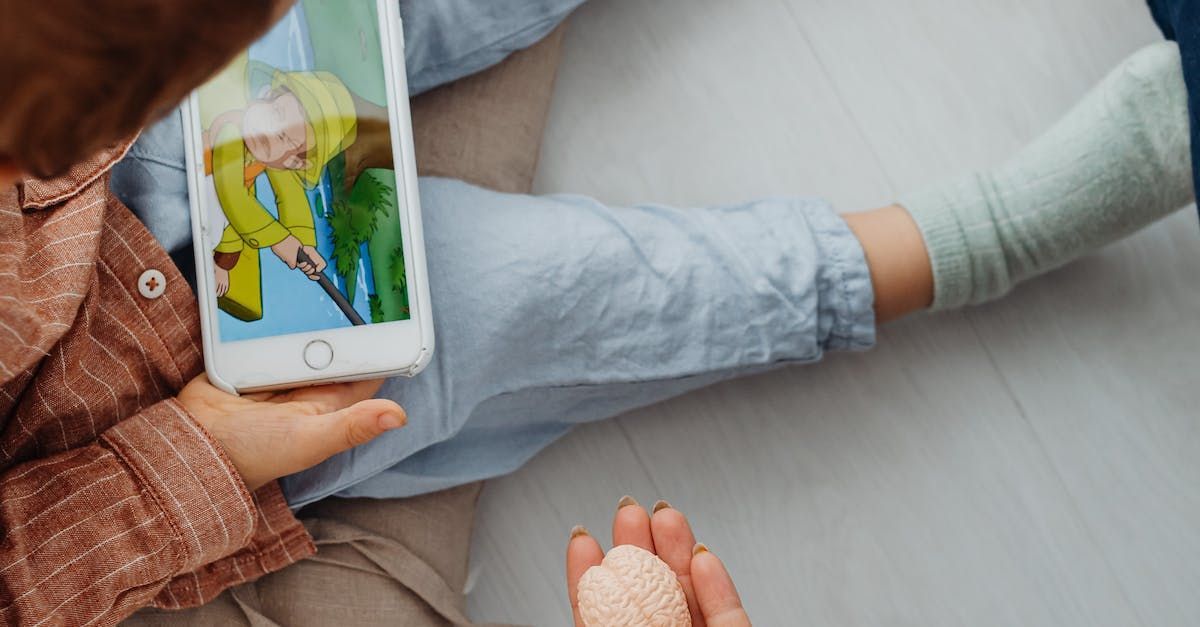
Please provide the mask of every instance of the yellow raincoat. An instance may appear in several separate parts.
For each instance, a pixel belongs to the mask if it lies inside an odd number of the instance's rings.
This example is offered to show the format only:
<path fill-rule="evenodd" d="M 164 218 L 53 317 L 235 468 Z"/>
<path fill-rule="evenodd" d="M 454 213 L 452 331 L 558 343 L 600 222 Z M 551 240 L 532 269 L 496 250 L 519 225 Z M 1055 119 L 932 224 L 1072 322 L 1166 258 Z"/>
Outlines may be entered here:
<path fill-rule="evenodd" d="M 288 170 L 267 167 L 255 160 L 243 141 L 240 128 L 231 122 L 209 130 L 211 150 L 206 156 L 206 168 L 212 175 L 217 198 L 228 223 L 214 253 L 243 253 L 230 273 L 229 290 L 217 303 L 222 309 L 242 320 L 250 321 L 262 318 L 261 274 L 259 254 L 244 254 L 245 247 L 256 250 L 269 247 L 292 235 L 308 246 L 316 245 L 314 217 L 306 192 L 319 184 L 322 173 L 330 160 L 355 141 L 357 134 L 357 119 L 351 94 L 337 77 L 327 72 L 276 72 L 271 79 L 271 90 L 286 89 L 297 97 L 307 117 L 306 169 Z M 278 211 L 277 219 L 258 201 L 256 183 L 260 174 L 264 174 L 273 191 Z M 239 69 L 237 62 L 218 77 L 218 82 L 229 72 L 245 77 L 244 60 Z M 238 80 L 245 108 L 246 81 Z M 207 87 L 201 90 L 202 110 L 206 109 L 204 102 Z M 211 123 L 216 115 L 201 115 Z M 218 92 L 229 86 L 211 85 Z M 217 108 L 207 107 L 210 113 Z"/>

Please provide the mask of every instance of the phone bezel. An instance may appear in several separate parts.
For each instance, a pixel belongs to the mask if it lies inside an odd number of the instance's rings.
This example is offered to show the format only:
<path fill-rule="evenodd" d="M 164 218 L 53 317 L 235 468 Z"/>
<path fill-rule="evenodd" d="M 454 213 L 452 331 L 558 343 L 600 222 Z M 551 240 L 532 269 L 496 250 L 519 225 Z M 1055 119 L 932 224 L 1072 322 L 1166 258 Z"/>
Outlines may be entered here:
<path fill-rule="evenodd" d="M 205 364 L 210 382 L 231 394 L 399 375 L 414 376 L 432 360 L 434 339 L 418 189 L 403 48 L 402 22 L 396 2 L 376 0 L 395 168 L 397 194 L 401 195 L 402 242 L 406 251 L 406 275 L 410 292 L 410 320 L 398 321 L 227 342 L 218 341 L 217 302 L 212 285 L 213 262 L 203 207 L 202 179 L 194 166 L 204 158 L 196 93 L 191 94 L 182 106 L 187 170 Z M 334 356 L 331 365 L 318 371 L 308 367 L 303 358 L 304 348 L 313 340 L 323 340 L 333 346 Z"/>

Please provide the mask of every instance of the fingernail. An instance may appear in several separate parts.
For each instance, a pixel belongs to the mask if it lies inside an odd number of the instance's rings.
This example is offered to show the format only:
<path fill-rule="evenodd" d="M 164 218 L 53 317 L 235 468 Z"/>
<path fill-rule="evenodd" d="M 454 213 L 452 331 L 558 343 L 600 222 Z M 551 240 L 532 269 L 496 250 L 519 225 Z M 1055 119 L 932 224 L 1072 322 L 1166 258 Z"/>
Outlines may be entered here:
<path fill-rule="evenodd" d="M 570 539 L 574 539 L 581 536 L 590 536 L 589 532 L 584 526 L 580 525 L 575 525 L 571 530 L 570 535 Z"/>
<path fill-rule="evenodd" d="M 630 495 L 625 495 L 618 501 L 617 508 L 618 510 L 628 506 L 636 506 L 640 504 Z"/>
<path fill-rule="evenodd" d="M 673 508 L 667 501 L 660 499 L 654 504 L 652 512 L 655 513 L 663 509 Z"/>
<path fill-rule="evenodd" d="M 709 552 L 708 547 L 703 543 L 697 543 L 694 547 L 692 552 L 693 556 L 699 555 L 701 553 Z"/>
<path fill-rule="evenodd" d="M 403 417 L 395 413 L 385 413 L 380 415 L 379 421 L 380 426 L 385 430 L 395 429 L 403 426 L 405 422 Z"/>

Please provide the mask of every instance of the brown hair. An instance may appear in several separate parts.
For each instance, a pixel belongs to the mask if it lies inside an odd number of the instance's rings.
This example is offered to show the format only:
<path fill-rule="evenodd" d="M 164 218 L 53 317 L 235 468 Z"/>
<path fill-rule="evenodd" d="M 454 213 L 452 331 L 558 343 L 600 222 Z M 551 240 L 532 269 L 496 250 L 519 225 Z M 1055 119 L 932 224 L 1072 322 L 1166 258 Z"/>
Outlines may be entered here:
<path fill-rule="evenodd" d="M 0 157 L 10 158 L 22 169 L 41 178 L 57 175 L 112 143 L 128 137 L 149 122 L 167 112 L 261 34 L 291 5 L 294 0 L 0 0 L 0 123 Z"/>

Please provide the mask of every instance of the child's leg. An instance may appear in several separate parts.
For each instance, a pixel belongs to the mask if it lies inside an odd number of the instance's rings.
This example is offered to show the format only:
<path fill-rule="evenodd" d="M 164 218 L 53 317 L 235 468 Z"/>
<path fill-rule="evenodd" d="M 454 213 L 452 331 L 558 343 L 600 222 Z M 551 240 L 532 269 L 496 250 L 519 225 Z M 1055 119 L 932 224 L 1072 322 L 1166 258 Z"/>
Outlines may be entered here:
<path fill-rule="evenodd" d="M 565 196 L 541 198 L 495 193 L 448 180 L 425 179 L 421 189 L 437 342 L 434 362 L 417 378 L 390 380 L 382 393 L 403 403 L 410 417 L 408 427 L 284 482 L 291 503 L 300 504 L 352 486 L 351 495 L 402 496 L 509 472 L 576 423 L 609 417 L 726 378 L 789 363 L 810 363 L 828 350 L 868 348 L 874 341 L 872 290 L 862 249 L 846 224 L 828 205 L 816 199 L 780 199 L 707 209 L 676 209 L 664 207 L 610 208 L 587 198 Z"/>
<path fill-rule="evenodd" d="M 905 197 L 900 201 L 918 223 L 929 251 L 935 282 L 934 308 L 948 308 L 990 300 L 1007 292 L 1015 283 L 1064 264 L 1088 252 L 1127 235 L 1193 201 L 1187 98 L 1177 44 L 1165 42 L 1147 47 L 1125 61 L 1085 97 L 1062 121 L 1000 168 Z"/>
<path fill-rule="evenodd" d="M 511 471 L 576 423 L 611 416 L 727 378 L 764 370 L 776 364 L 811 362 L 826 349 L 867 347 L 873 340 L 870 273 L 880 316 L 892 317 L 928 306 L 934 294 L 929 275 L 932 262 L 939 307 L 979 301 L 1004 293 L 1013 282 L 1064 263 L 1147 224 L 1191 200 L 1185 96 L 1174 46 L 1162 43 L 1132 57 L 1092 92 L 1067 118 L 998 171 L 906 199 L 915 223 L 897 206 L 847 217 L 854 232 L 818 201 L 780 200 L 719 209 L 681 211 L 663 208 L 612 209 L 577 197 L 539 199 L 496 194 L 445 181 L 426 181 L 423 189 L 439 339 L 438 358 L 415 380 L 392 380 L 384 391 L 409 409 L 410 427 L 283 482 L 294 505 L 332 493 L 385 497 L 414 494 Z"/>
<path fill-rule="evenodd" d="M 504 59 L 508 54 L 530 46 L 547 35 L 585 0 L 399 0 L 406 38 L 405 53 L 410 91 L 414 95 L 482 70 Z"/>

